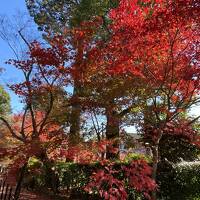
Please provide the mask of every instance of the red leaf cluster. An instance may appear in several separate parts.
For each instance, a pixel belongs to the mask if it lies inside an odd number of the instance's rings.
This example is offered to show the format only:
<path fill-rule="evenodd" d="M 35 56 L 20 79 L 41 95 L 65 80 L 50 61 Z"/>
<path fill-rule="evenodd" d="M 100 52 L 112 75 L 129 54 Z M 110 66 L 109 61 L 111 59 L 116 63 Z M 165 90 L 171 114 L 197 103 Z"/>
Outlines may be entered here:
<path fill-rule="evenodd" d="M 118 171 L 113 169 L 114 163 L 110 163 L 106 162 L 106 164 L 104 163 L 106 165 L 103 165 L 103 169 L 99 170 L 91 176 L 91 180 L 85 188 L 86 191 L 90 193 L 95 192 L 93 191 L 98 191 L 101 197 L 105 199 L 112 200 L 119 200 L 121 199 L 126 200 L 128 197 L 127 192 L 125 186 L 125 180 L 120 180 L 122 179 L 116 177 L 119 177 L 119 173 L 125 173 L 125 177 L 127 177 L 129 181 L 129 186 L 133 188 L 137 191 L 142 193 L 147 199 L 151 199 L 151 192 L 156 190 L 157 187 L 155 182 L 151 177 L 152 170 L 151 168 L 146 161 L 142 160 L 135 160 L 137 161 L 132 161 L 129 166 L 123 166 L 121 170 Z"/>
<path fill-rule="evenodd" d="M 152 170 L 150 166 L 148 165 L 146 161 L 142 160 L 135 160 L 137 161 L 132 161 L 132 162 L 129 167 L 124 167 L 124 172 L 125 170 L 126 175 L 129 179 L 129 184 L 138 191 L 143 193 L 144 195 L 147 199 L 151 199 L 151 192 L 156 190 L 157 187 L 156 186 L 155 180 L 154 180 L 151 178 Z"/>

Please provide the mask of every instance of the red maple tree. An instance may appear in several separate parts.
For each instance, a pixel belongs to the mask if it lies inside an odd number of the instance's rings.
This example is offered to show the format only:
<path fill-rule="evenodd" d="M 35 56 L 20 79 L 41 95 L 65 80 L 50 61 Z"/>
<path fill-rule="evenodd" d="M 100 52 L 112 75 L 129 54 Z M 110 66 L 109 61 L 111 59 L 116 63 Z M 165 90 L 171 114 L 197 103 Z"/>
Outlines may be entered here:
<path fill-rule="evenodd" d="M 143 126 L 153 126 L 153 131 L 157 131 L 156 137 L 152 133 L 153 141 L 152 145 L 153 155 L 153 163 L 154 167 L 153 177 L 156 178 L 157 163 L 159 159 L 158 150 L 158 145 L 161 138 L 164 133 L 163 131 L 168 128 L 168 125 L 177 119 L 180 113 L 185 111 L 199 101 L 200 71 L 199 70 L 199 37 L 200 33 L 199 24 L 200 15 L 198 11 L 200 5 L 195 1 L 188 0 L 184 1 L 179 0 L 175 1 L 150 1 L 122 0 L 117 8 L 112 10 L 109 15 L 113 22 L 110 26 L 112 34 L 109 41 L 105 44 L 105 49 L 101 49 L 98 61 L 100 66 L 105 66 L 109 74 L 124 74 L 128 77 L 134 78 L 139 77 L 139 81 L 144 85 L 143 90 L 148 94 L 146 99 L 144 99 L 143 110 L 143 114 L 145 123 Z M 146 109 L 148 114 L 144 114 Z M 191 125 L 188 122 L 187 126 Z"/>

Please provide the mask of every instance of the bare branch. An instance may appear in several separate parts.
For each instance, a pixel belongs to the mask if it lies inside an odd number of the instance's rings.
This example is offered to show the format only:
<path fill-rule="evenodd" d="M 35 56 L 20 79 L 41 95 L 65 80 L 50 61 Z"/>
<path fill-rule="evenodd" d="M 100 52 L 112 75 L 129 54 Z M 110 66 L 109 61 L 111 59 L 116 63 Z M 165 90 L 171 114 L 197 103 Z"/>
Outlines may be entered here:
<path fill-rule="evenodd" d="M 196 122 L 200 117 L 200 116 L 197 117 L 193 119 L 193 120 L 188 123 L 188 125 L 190 125 Z"/>
<path fill-rule="evenodd" d="M 28 108 L 26 107 L 24 112 L 21 126 L 21 130 L 20 133 L 21 133 L 23 138 L 26 139 L 25 131 L 25 127 L 26 113 L 27 115 Z"/>
<path fill-rule="evenodd" d="M 18 32 L 20 36 L 25 43 L 29 48 L 30 50 L 31 47 L 29 43 L 25 38 L 21 32 L 21 30 L 18 31 Z"/>
<path fill-rule="evenodd" d="M 5 118 L 1 117 L 0 118 L 0 119 L 6 126 L 10 132 L 13 137 L 23 142 L 24 142 L 24 139 L 17 135 L 14 131 L 11 126 Z"/>

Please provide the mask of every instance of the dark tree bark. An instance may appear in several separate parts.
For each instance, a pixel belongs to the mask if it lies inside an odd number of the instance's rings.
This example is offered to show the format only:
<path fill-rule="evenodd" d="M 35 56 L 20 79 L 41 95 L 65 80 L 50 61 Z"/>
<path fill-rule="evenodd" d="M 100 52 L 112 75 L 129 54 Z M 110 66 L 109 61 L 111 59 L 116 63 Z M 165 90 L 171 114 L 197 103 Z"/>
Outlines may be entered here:
<path fill-rule="evenodd" d="M 81 106 L 79 100 L 80 95 L 81 87 L 75 84 L 74 87 L 74 91 L 72 99 L 72 107 L 70 119 L 70 128 L 69 137 L 69 141 L 71 145 L 75 145 L 79 143 L 81 140 L 80 133 L 81 113 Z"/>
<path fill-rule="evenodd" d="M 113 106 L 112 106 L 108 108 L 107 107 L 106 114 L 107 119 L 106 132 L 106 139 L 108 140 L 112 140 L 113 142 L 112 148 L 119 148 L 119 144 L 117 140 L 118 140 L 119 136 L 120 124 L 120 118 L 117 112 Z M 111 153 L 108 147 L 106 154 L 106 158 L 109 159 L 114 159 L 118 158 L 118 152 L 117 154 L 112 152 Z"/>

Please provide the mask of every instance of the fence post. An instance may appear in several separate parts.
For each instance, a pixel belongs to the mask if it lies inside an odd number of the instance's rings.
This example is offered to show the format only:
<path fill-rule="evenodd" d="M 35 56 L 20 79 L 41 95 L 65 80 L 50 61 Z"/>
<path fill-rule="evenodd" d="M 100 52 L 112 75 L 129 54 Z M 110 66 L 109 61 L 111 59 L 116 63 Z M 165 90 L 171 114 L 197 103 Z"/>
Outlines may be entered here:
<path fill-rule="evenodd" d="M 25 164 L 21 169 L 19 179 L 17 183 L 17 184 L 14 194 L 14 200 L 18 200 L 20 195 L 21 187 L 25 172 L 27 164 Z"/>
<path fill-rule="evenodd" d="M 10 185 L 6 184 L 5 194 L 4 195 L 4 199 L 2 200 L 8 200 L 6 198 L 9 190 L 9 186 Z"/>
<path fill-rule="evenodd" d="M 12 187 L 10 187 L 9 193 L 8 200 L 12 200 L 13 199 L 12 196 Z"/>
<path fill-rule="evenodd" d="M 4 179 L 2 186 L 1 199 L 2 200 L 3 198 L 5 185 L 5 181 Z"/>

